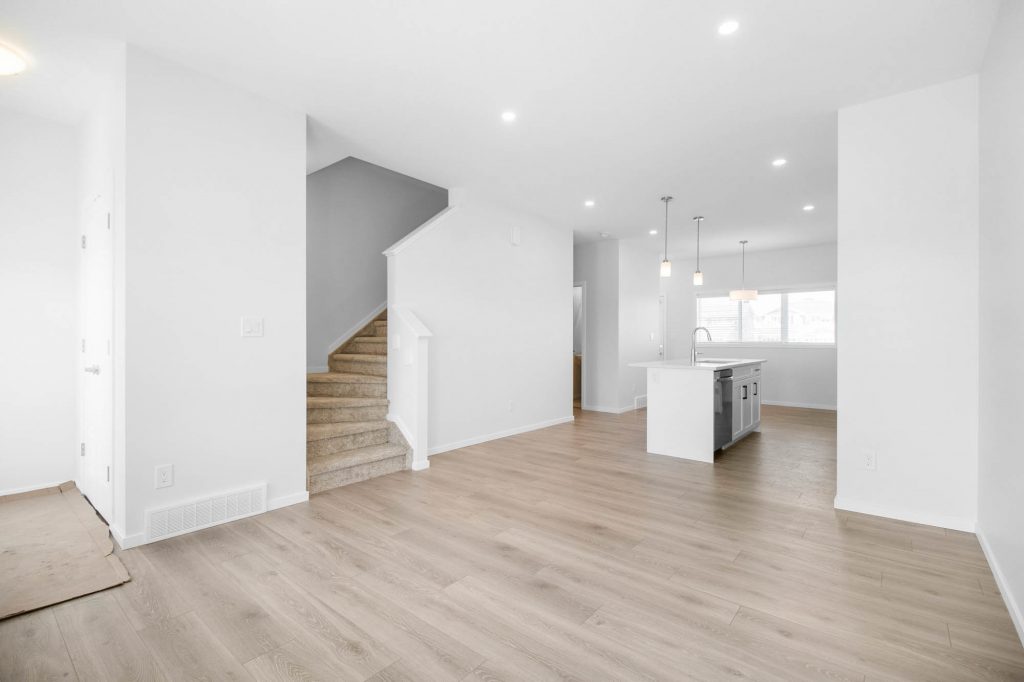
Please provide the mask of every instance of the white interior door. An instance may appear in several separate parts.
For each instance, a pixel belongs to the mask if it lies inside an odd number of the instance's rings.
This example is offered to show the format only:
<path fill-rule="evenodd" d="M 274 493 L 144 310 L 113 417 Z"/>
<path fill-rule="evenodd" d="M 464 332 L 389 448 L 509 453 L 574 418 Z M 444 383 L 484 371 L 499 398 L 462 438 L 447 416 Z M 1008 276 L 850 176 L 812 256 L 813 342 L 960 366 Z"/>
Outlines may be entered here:
<path fill-rule="evenodd" d="M 82 413 L 82 449 L 80 454 L 79 483 L 82 491 L 100 514 L 110 523 L 113 501 L 112 491 L 113 437 L 113 245 L 109 196 L 97 196 L 87 208 L 87 220 L 82 241 L 82 379 L 80 384 Z"/>

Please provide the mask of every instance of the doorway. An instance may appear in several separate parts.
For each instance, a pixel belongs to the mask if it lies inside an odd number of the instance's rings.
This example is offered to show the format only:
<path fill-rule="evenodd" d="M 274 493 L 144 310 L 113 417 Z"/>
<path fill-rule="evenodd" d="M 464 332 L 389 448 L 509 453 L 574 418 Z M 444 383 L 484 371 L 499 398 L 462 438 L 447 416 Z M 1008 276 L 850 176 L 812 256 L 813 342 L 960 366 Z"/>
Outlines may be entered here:
<path fill-rule="evenodd" d="M 586 282 L 573 284 L 573 347 L 572 351 L 573 371 L 573 380 L 572 391 L 573 409 L 581 409 L 582 405 L 585 374 L 586 318 L 585 310 Z"/>
<path fill-rule="evenodd" d="M 85 208 L 85 223 L 81 242 L 82 311 L 81 322 L 82 336 L 81 340 L 82 374 L 80 383 L 81 425 L 81 443 L 78 484 L 82 492 L 101 516 L 110 524 L 113 504 L 113 354 L 113 249 L 110 194 L 95 196 Z"/>

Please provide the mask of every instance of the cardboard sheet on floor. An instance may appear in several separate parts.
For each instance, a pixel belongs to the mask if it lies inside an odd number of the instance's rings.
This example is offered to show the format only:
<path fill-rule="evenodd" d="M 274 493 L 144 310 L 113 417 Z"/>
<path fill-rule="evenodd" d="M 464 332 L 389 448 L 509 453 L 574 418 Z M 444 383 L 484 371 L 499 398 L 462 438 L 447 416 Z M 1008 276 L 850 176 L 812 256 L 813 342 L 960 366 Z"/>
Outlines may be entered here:
<path fill-rule="evenodd" d="M 0 619 L 54 604 L 121 584 L 130 580 L 128 572 L 113 550 L 107 527 L 72 482 L 60 486 L 33 493 L 0 497 Z"/>

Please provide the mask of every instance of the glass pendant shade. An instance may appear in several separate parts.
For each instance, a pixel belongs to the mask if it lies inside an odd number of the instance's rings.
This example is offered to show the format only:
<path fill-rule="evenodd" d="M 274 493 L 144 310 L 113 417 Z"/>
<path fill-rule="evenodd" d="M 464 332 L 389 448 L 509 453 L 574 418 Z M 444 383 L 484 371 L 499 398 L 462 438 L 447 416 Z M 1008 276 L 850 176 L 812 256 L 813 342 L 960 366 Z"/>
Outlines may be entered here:
<path fill-rule="evenodd" d="M 698 286 L 703 285 L 703 274 L 700 270 L 693 272 L 693 285 Z"/>
<path fill-rule="evenodd" d="M 662 260 L 660 268 L 660 276 L 664 278 L 671 276 L 671 262 L 668 260 Z"/>

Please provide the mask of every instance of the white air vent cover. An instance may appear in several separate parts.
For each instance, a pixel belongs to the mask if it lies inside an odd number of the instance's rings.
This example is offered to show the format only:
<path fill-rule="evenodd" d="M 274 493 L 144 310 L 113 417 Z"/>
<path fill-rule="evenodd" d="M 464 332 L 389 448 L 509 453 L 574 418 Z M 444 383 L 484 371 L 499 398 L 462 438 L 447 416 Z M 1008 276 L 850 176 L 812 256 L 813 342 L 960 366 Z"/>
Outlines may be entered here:
<path fill-rule="evenodd" d="M 146 541 L 151 542 L 260 513 L 266 511 L 266 483 L 254 487 L 202 498 L 194 501 L 158 509 L 146 510 Z"/>

